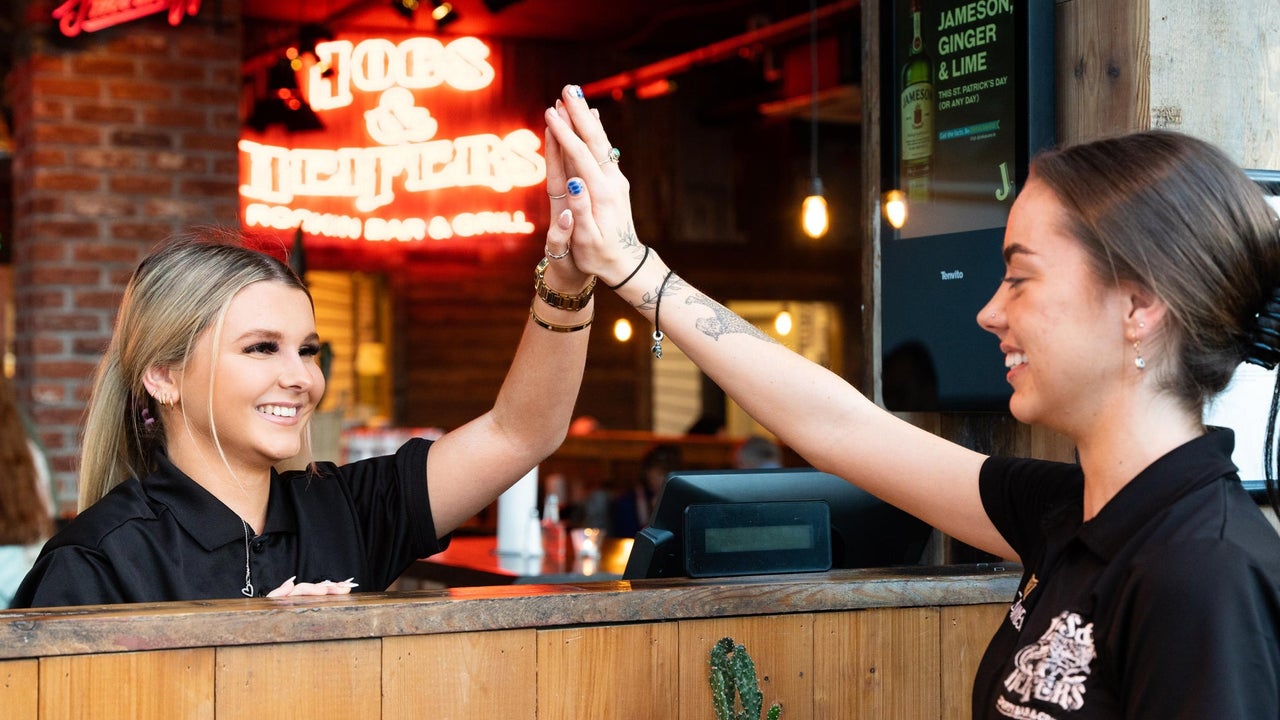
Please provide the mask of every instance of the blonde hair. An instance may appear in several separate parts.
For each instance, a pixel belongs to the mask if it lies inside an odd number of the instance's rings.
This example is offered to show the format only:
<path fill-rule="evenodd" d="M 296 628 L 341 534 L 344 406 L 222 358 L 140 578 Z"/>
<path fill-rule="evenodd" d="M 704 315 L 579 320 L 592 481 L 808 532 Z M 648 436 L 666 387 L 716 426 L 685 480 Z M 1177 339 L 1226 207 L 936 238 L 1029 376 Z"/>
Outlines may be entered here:
<path fill-rule="evenodd" d="M 164 449 L 164 428 L 155 404 L 143 385 L 144 374 L 154 365 L 184 367 L 198 338 L 207 329 L 218 325 L 233 297 L 246 286 L 263 281 L 276 281 L 307 292 L 305 285 L 287 265 L 273 257 L 246 247 L 242 237 L 215 230 L 168 240 L 139 264 L 125 290 L 112 338 L 98 369 L 86 416 L 79 487 L 79 506 L 82 511 L 129 477 L 144 477 L 156 469 L 155 453 Z"/>

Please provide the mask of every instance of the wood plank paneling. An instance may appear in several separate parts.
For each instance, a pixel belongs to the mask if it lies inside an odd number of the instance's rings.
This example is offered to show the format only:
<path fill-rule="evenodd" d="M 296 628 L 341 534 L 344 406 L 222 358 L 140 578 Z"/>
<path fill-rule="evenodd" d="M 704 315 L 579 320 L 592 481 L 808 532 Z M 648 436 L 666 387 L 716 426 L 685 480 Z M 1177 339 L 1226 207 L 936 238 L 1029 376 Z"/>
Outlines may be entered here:
<path fill-rule="evenodd" d="M 118 718 L 133 720 L 211 720 L 214 716 L 214 649 L 197 649 L 50 657 L 39 660 L 39 717 L 43 720 L 58 720 L 64 718 L 107 720 Z"/>
<path fill-rule="evenodd" d="M 939 611 L 935 608 L 891 608 L 845 613 L 820 614 L 815 620 L 814 645 L 815 670 L 814 714 L 822 718 L 842 717 L 903 720 L 938 717 L 940 705 L 938 675 L 940 671 L 939 646 Z"/>
<path fill-rule="evenodd" d="M 860 716 L 815 714 L 812 697 L 816 691 L 814 681 L 814 614 L 802 614 L 756 617 L 730 617 L 680 622 L 680 670 L 679 674 L 680 720 L 710 720 L 715 717 L 709 684 L 709 653 L 716 642 L 727 636 L 745 646 L 755 665 L 765 712 L 775 701 L 782 704 L 782 717 L 788 720 L 807 720 L 811 718 L 856 717 Z"/>
<path fill-rule="evenodd" d="M 941 608 L 941 674 L 942 720 L 965 720 L 970 717 L 973 683 L 980 660 L 995 631 L 1008 612 L 1008 603 L 990 604 Z"/>
<path fill-rule="evenodd" d="M 640 624 L 543 630 L 538 632 L 537 715 L 538 720 L 581 720 L 587 718 L 625 718 L 629 720 L 665 720 L 676 717 L 681 705 L 678 671 L 683 654 L 680 650 L 678 625 L 673 623 Z"/>
<path fill-rule="evenodd" d="M 39 660 L 31 659 L 0 662 L 0 707 L 6 720 L 33 720 L 37 719 L 38 694 L 32 690 L 38 688 Z"/>
<path fill-rule="evenodd" d="M 217 720 L 257 719 L 267 717 L 279 720 L 288 718 L 309 719 L 319 714 L 339 718 L 378 718 L 381 714 L 381 639 L 312 643 L 298 643 L 218 648 L 216 662 Z"/>
<path fill-rule="evenodd" d="M 533 629 L 384 638 L 382 652 L 382 720 L 486 717 L 510 720 L 533 720 L 537 715 L 537 631 Z"/>
<path fill-rule="evenodd" d="M 1060 144 L 1071 144 L 1121 132 L 1147 129 L 1150 123 L 1150 87 L 1149 4 L 1147 0 L 1116 2 L 1112 0 L 1071 0 L 1056 4 L 1056 75 L 1057 137 Z"/>

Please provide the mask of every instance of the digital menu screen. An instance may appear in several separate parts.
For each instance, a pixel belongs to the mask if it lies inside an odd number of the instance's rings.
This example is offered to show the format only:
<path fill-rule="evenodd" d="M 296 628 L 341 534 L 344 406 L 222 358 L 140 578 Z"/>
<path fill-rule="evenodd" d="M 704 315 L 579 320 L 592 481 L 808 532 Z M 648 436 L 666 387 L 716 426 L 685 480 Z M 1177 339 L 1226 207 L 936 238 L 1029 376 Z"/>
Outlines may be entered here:
<path fill-rule="evenodd" d="M 883 219 L 881 242 L 881 295 L 882 387 L 886 406 L 894 410 L 1003 410 L 1009 393 L 996 340 L 977 325 L 976 314 L 996 289 L 1003 271 L 1000 249 L 1007 217 L 1034 152 L 1053 143 L 1053 0 L 883 0 L 881 20 L 881 190 L 905 201 L 905 218 L 899 228 Z"/>
<path fill-rule="evenodd" d="M 1018 124 L 1015 40 L 1017 33 L 1014 0 L 991 0 L 964 3 L 918 0 L 895 4 L 895 39 L 891 65 L 902 69 L 898 74 L 898 188 L 905 192 L 909 213 L 898 238 L 902 239 L 1003 226 L 1014 197 Z"/>

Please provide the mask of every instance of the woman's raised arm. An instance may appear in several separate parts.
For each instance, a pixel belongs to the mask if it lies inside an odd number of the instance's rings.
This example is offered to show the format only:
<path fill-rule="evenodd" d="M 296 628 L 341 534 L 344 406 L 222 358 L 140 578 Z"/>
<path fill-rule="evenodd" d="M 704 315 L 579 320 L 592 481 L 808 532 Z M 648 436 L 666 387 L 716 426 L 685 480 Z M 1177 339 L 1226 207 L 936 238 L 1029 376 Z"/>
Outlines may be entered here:
<path fill-rule="evenodd" d="M 1010 559 L 1015 555 L 988 518 L 979 497 L 978 474 L 985 457 L 913 426 L 875 405 L 840 377 L 780 345 L 711 298 L 690 285 L 637 237 L 630 209 L 629 186 L 603 127 L 576 87 L 569 86 L 560 105 L 546 112 L 548 126 L 577 176 L 568 185 L 574 211 L 573 254 L 578 267 L 595 274 L 655 325 L 662 338 L 654 343 L 656 356 L 663 342 L 673 342 L 746 411 L 817 468 L 845 478 L 968 544 Z"/>

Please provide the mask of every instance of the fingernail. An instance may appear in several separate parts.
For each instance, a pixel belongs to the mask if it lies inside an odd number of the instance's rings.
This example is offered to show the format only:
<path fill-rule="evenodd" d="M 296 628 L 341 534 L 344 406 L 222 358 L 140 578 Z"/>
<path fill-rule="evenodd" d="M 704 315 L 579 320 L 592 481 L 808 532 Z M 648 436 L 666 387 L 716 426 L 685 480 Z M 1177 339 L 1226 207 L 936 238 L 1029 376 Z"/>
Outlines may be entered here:
<path fill-rule="evenodd" d="M 557 220 L 557 225 L 563 229 L 568 229 L 572 227 L 572 212 L 566 208 L 559 216 Z"/>
<path fill-rule="evenodd" d="M 568 191 L 571 195 L 576 196 L 580 195 L 585 188 L 581 180 L 575 178 L 568 181 L 567 186 Z"/>
<path fill-rule="evenodd" d="M 555 108 L 558 110 L 563 108 L 563 104 L 561 100 L 558 98 L 555 102 Z"/>
<path fill-rule="evenodd" d="M 576 85 L 570 86 L 570 91 L 573 96 L 579 99 L 584 99 L 584 94 L 580 86 Z"/>

